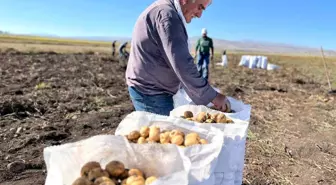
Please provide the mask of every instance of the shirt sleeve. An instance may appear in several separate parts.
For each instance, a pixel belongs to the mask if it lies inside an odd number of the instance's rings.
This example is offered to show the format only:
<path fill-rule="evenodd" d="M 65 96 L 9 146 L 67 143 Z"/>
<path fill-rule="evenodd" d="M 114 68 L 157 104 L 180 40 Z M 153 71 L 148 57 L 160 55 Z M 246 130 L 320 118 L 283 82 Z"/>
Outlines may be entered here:
<path fill-rule="evenodd" d="M 214 48 L 213 45 L 213 41 L 210 37 L 210 46 L 209 47 L 213 49 Z"/>
<path fill-rule="evenodd" d="M 195 50 L 197 51 L 199 49 L 200 45 L 200 39 L 198 39 L 196 45 Z"/>
<path fill-rule="evenodd" d="M 217 95 L 217 93 L 205 79 L 201 75 L 197 70 L 194 60 L 190 54 L 188 47 L 188 39 L 184 28 L 181 20 L 176 16 L 164 16 L 159 20 L 157 22 L 157 30 L 160 43 L 161 50 L 164 54 L 169 66 L 172 68 L 179 79 L 183 87 L 189 96 L 195 104 L 200 105 L 206 105 L 212 101 Z"/>

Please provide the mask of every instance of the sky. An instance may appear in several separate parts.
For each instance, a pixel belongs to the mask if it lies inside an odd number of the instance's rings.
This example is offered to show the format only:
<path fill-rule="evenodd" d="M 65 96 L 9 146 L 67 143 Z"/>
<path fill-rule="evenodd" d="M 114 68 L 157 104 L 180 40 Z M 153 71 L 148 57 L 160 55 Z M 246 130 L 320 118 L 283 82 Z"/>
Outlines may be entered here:
<path fill-rule="evenodd" d="M 200 36 L 202 28 L 207 28 L 209 36 L 214 38 L 237 41 L 242 40 L 249 40 L 267 42 L 291 44 L 300 46 L 317 47 L 323 46 L 328 49 L 336 49 L 336 1 L 332 0 L 220 0 L 213 0 L 212 4 L 204 11 L 202 17 L 193 20 L 187 27 L 189 37 L 196 36 Z M 61 36 L 80 36 L 131 37 L 134 25 L 137 18 L 142 11 L 155 0 L 52 0 L 0 0 L 0 30 L 14 33 L 27 34 L 47 34 Z"/>

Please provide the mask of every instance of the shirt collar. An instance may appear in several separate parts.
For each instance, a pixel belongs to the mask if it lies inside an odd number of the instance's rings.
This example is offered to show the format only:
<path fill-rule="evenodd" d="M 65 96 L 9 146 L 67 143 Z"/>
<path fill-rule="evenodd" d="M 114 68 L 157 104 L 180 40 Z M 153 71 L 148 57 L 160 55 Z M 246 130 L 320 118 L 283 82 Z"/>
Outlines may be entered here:
<path fill-rule="evenodd" d="M 187 24 L 185 18 L 183 14 L 179 0 L 174 0 L 174 5 L 177 10 L 177 11 L 179 15 L 182 20 L 185 27 L 186 29 Z"/>

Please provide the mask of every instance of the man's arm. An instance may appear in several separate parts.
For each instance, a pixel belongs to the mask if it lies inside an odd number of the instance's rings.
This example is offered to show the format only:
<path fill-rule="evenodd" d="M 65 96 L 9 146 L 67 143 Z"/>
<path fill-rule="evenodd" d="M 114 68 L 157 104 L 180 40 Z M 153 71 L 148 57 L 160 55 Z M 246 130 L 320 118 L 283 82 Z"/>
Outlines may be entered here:
<path fill-rule="evenodd" d="M 200 39 L 198 39 L 196 44 L 195 51 L 194 55 L 196 56 L 197 54 L 197 52 L 200 46 Z"/>
<path fill-rule="evenodd" d="M 170 15 L 168 16 L 161 16 L 157 23 L 157 29 L 160 41 L 162 45 L 161 50 L 165 57 L 167 61 L 169 61 L 168 65 L 173 69 L 187 93 L 194 102 L 199 105 L 206 105 L 215 99 L 218 93 L 213 89 L 210 85 L 198 72 L 195 64 L 194 66 L 194 61 L 188 49 L 188 44 L 186 34 L 185 36 L 183 25 L 178 17 L 174 15 Z"/>
<path fill-rule="evenodd" d="M 211 55 L 211 59 L 213 59 L 214 55 L 214 50 L 213 41 L 214 40 L 210 39 L 210 43 Z"/>

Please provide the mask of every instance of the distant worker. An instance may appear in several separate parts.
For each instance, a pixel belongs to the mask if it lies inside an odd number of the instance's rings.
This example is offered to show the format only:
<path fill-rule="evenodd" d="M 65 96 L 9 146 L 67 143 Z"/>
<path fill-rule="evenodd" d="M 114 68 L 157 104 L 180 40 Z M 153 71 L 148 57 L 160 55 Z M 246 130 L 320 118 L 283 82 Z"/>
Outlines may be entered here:
<path fill-rule="evenodd" d="M 126 50 L 127 42 L 124 42 L 121 46 L 120 44 L 119 51 L 119 56 L 120 60 L 121 58 L 126 59 L 128 59 L 129 54 Z"/>
<path fill-rule="evenodd" d="M 112 57 L 116 56 L 115 55 L 115 47 L 116 41 L 113 41 L 112 44 Z"/>
<path fill-rule="evenodd" d="M 124 42 L 121 46 L 120 44 L 119 51 L 119 65 L 125 69 L 126 70 L 128 58 L 129 57 L 129 53 L 126 50 L 127 42 Z"/>
<path fill-rule="evenodd" d="M 228 64 L 227 58 L 226 51 L 225 49 L 222 54 L 222 63 L 221 61 L 220 65 L 225 67 L 225 66 L 229 65 Z"/>
<path fill-rule="evenodd" d="M 202 30 L 202 37 L 197 41 L 195 51 L 195 55 L 199 56 L 198 57 L 197 62 L 197 68 L 202 77 L 208 80 L 209 72 L 209 58 L 210 56 L 212 61 L 213 60 L 214 52 L 213 42 L 211 38 L 207 36 L 207 31 L 204 27 Z M 210 48 L 211 50 L 211 56 L 210 53 Z"/>

